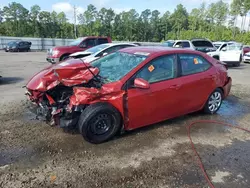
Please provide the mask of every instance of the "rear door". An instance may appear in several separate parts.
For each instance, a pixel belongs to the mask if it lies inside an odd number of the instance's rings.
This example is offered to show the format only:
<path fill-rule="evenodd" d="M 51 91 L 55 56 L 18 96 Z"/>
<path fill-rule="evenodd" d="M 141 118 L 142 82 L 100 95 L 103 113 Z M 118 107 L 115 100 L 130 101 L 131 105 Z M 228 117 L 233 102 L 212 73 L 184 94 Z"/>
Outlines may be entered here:
<path fill-rule="evenodd" d="M 162 121 L 169 118 L 173 117 L 177 115 L 179 110 L 178 108 L 180 99 L 179 86 L 179 82 L 176 78 L 177 74 L 177 57 L 174 53 L 174 55 L 167 55 L 159 57 L 153 60 L 148 63 L 131 78 L 128 82 L 128 109 L 129 125 L 128 129 L 133 129 L 151 124 Z M 141 78 L 149 82 L 151 88 L 147 89 L 141 89 L 133 87 L 133 82 L 135 78 Z"/>
<path fill-rule="evenodd" d="M 179 106 L 182 110 L 183 115 L 184 114 L 199 110 L 207 100 L 209 96 L 216 87 L 216 73 L 215 69 L 210 62 L 209 62 L 203 57 L 197 54 L 187 53 L 189 54 L 184 54 L 180 53 L 182 54 L 178 54 L 179 63 L 181 70 L 179 79 L 181 83 L 180 92 L 182 93 L 182 97 L 180 97 Z"/>

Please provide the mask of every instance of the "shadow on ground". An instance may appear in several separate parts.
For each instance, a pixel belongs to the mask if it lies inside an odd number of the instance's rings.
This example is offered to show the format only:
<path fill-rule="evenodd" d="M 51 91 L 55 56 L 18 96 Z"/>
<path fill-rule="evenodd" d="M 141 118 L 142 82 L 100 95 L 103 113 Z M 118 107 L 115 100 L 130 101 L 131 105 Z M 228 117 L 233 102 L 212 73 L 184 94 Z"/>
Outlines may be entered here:
<path fill-rule="evenodd" d="M 0 85 L 4 85 L 17 83 L 23 81 L 24 79 L 20 77 L 1 77 L 0 80 Z"/>
<path fill-rule="evenodd" d="M 241 70 L 247 68 L 247 66 L 250 66 L 250 64 L 242 63 L 241 63 L 239 67 L 233 66 L 228 66 L 229 69 L 234 69 Z"/>

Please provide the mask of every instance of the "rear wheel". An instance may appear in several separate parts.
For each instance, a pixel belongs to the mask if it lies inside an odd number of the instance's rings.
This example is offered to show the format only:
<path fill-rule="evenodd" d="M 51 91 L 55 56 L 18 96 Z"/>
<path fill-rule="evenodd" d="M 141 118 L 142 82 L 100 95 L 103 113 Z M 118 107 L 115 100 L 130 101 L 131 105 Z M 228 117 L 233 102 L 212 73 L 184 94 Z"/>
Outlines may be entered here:
<path fill-rule="evenodd" d="M 208 114 L 213 114 L 217 112 L 220 108 L 222 103 L 223 93 L 221 89 L 217 88 L 209 97 L 206 103 L 204 108 L 204 112 Z"/>
<path fill-rule="evenodd" d="M 114 107 L 107 103 L 97 103 L 87 107 L 82 113 L 79 120 L 78 125 L 80 133 L 81 133 L 85 140 L 90 142 L 96 144 L 102 143 L 111 139 L 120 130 L 121 124 L 121 116 L 120 114 Z"/>

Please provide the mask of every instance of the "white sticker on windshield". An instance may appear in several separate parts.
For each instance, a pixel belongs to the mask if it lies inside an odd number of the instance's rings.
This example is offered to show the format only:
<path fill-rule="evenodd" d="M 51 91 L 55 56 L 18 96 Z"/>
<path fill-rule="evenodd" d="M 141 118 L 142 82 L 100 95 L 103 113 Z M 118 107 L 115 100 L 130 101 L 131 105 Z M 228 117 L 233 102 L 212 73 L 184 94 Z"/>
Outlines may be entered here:
<path fill-rule="evenodd" d="M 70 63 L 66 61 L 59 64 L 61 66 L 65 66 L 70 65 Z"/>
<path fill-rule="evenodd" d="M 146 56 L 150 55 L 150 53 L 144 52 L 136 52 L 133 54 L 137 55 L 141 55 Z"/>

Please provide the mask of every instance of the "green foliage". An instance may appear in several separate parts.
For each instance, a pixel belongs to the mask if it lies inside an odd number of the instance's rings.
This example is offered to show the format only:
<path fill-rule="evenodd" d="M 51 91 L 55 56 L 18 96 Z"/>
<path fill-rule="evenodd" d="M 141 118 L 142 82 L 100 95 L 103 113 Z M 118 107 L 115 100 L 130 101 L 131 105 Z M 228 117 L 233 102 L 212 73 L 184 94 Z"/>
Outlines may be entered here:
<path fill-rule="evenodd" d="M 230 5 L 221 0 L 206 5 L 204 2 L 198 8 L 194 8 L 189 14 L 182 4 L 177 5 L 176 9 L 171 13 L 168 11 L 162 14 L 157 10 L 146 9 L 140 13 L 133 9 L 116 14 L 113 9 L 102 8 L 99 10 L 92 4 L 88 5 L 86 10 L 77 15 L 78 22 L 77 27 L 77 36 L 99 35 L 106 36 L 111 36 L 113 40 L 126 41 L 144 41 L 161 42 L 170 39 L 188 39 L 201 37 L 208 38 L 213 41 L 220 40 L 235 40 L 250 44 L 250 32 L 244 31 L 249 27 L 246 23 L 246 16 L 249 12 L 250 8 L 250 0 L 232 0 Z M 0 9 L 0 35 L 8 36 L 29 37 L 67 38 L 74 38 L 74 25 L 67 18 L 64 12 L 59 13 L 55 12 L 42 11 L 38 5 L 34 5 L 28 10 L 19 3 L 13 2 Z M 236 17 L 241 16 L 241 22 L 237 23 Z M 241 28 L 235 27 L 241 24 Z"/>

